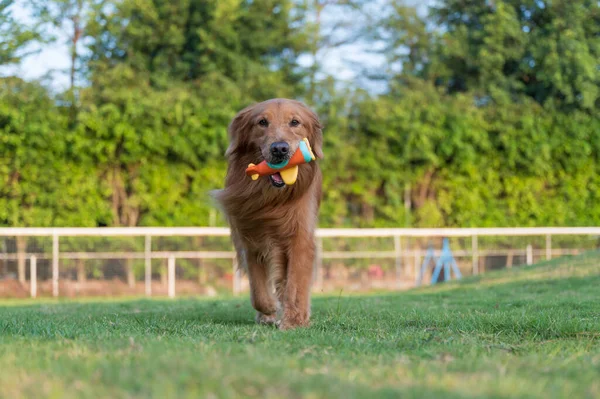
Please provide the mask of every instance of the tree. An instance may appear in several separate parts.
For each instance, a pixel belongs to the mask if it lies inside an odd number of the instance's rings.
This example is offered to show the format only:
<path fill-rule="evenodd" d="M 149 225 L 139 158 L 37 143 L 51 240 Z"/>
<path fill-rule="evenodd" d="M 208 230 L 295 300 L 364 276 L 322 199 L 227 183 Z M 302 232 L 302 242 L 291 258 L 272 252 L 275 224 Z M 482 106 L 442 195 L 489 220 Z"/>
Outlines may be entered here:
<path fill-rule="evenodd" d="M 387 59 L 387 70 L 381 72 L 379 78 L 391 83 L 396 79 L 402 79 L 406 77 L 416 77 L 432 81 L 436 79 L 435 72 L 429 69 L 436 66 L 436 54 L 439 38 L 438 32 L 432 28 L 429 19 L 420 16 L 416 7 L 407 6 L 404 0 L 391 0 L 389 6 L 389 10 L 373 23 L 369 31 L 370 40 L 383 43 L 383 47 L 380 51 Z"/>
<path fill-rule="evenodd" d="M 15 2 L 12 0 L 0 0 L 0 37 L 2 37 L 2 41 L 0 41 L 0 66 L 18 62 L 27 54 L 27 45 L 38 39 L 37 33 L 21 24 L 12 16 L 11 7 Z"/>
<path fill-rule="evenodd" d="M 597 2 L 588 0 L 543 2 L 510 0 L 489 2 L 483 0 L 475 1 L 466 8 L 461 0 L 446 0 L 434 12 L 438 26 L 445 32 L 443 36 L 444 50 L 440 61 L 449 69 L 445 82 L 450 91 L 483 90 L 483 94 L 502 101 L 514 101 L 521 95 L 529 96 L 541 104 L 562 110 L 582 109 L 589 111 L 598 108 L 600 79 L 599 59 L 600 7 Z"/>
<path fill-rule="evenodd" d="M 151 87 L 166 88 L 172 80 L 190 82 L 209 78 L 235 85 L 246 97 L 245 101 L 262 99 L 273 94 L 284 96 L 293 94 L 291 89 L 300 89 L 299 82 L 302 77 L 302 72 L 297 63 L 297 57 L 306 49 L 305 36 L 292 12 L 293 4 L 290 0 L 228 1 L 188 0 L 175 3 L 163 0 L 156 0 L 142 4 L 135 1 L 118 2 L 98 13 L 90 28 L 93 37 L 91 62 L 92 74 L 96 74 L 119 63 L 127 65 L 150 81 Z"/>
<path fill-rule="evenodd" d="M 73 162 L 70 158 L 71 147 L 74 137 L 68 131 L 64 109 L 60 109 L 42 86 L 36 83 L 29 83 L 17 78 L 0 79 L 0 138 L 2 142 L 0 149 L 0 164 L 3 181 L 0 187 L 0 224 L 7 226 L 66 226 L 70 225 L 93 226 L 103 222 L 105 214 L 100 194 L 103 188 L 99 186 L 87 166 Z"/>
<path fill-rule="evenodd" d="M 69 87 L 66 93 L 67 100 L 70 104 L 70 118 L 71 126 L 75 125 L 75 120 L 77 115 L 78 83 L 83 66 L 80 53 L 82 49 L 82 42 L 86 35 L 86 27 L 89 15 L 94 13 L 96 8 L 102 8 L 103 1 L 85 0 L 30 0 L 34 16 L 41 27 L 46 27 L 45 32 L 47 37 L 52 37 L 53 30 L 58 30 L 59 34 L 65 36 L 69 51 L 70 61 L 70 65 L 68 73 L 69 77 Z M 52 41 L 57 39 L 53 36 Z"/>
<path fill-rule="evenodd" d="M 306 27 L 307 54 L 310 63 L 307 67 L 306 86 L 306 98 L 310 104 L 318 104 L 319 91 L 322 82 L 327 87 L 328 74 L 323 69 L 323 61 L 331 50 L 338 49 L 356 43 L 365 31 L 367 24 L 358 24 L 358 20 L 366 20 L 365 5 L 370 2 L 362 0 L 307 0 L 299 3 L 303 4 L 297 9 L 303 14 Z"/>
<path fill-rule="evenodd" d="M 565 111 L 580 109 L 590 112 L 598 107 L 600 79 L 599 57 L 600 8 L 596 2 L 588 0 L 546 2 L 542 1 L 502 0 L 497 1 L 475 0 L 466 4 L 461 0 L 446 0 L 438 3 L 427 17 L 420 17 L 414 8 L 405 6 L 404 2 L 392 0 L 392 12 L 382 17 L 375 30 L 378 38 L 386 42 L 385 52 L 392 63 L 399 65 L 394 70 L 397 79 L 414 76 L 429 80 L 444 87 L 451 93 L 470 92 L 482 102 L 508 103 L 519 101 L 524 95 L 548 107 Z"/>

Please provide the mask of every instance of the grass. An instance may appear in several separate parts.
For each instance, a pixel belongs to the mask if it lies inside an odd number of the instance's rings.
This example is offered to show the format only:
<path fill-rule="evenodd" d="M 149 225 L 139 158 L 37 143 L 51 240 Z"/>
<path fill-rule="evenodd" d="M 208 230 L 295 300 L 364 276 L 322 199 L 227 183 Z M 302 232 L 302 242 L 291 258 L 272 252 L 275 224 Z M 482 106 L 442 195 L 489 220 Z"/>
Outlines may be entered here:
<path fill-rule="evenodd" d="M 0 382 L 0 397 L 12 398 L 27 397 L 156 397 L 225 398 L 246 397 L 286 398 L 307 397 L 386 397 L 595 398 L 600 397 L 600 255 L 592 253 L 576 258 L 559 259 L 531 267 L 493 273 L 477 278 L 401 293 L 360 296 L 338 295 L 313 299 L 313 327 L 284 333 L 254 323 L 248 298 L 213 300 L 142 300 L 79 302 L 0 302 Z"/>

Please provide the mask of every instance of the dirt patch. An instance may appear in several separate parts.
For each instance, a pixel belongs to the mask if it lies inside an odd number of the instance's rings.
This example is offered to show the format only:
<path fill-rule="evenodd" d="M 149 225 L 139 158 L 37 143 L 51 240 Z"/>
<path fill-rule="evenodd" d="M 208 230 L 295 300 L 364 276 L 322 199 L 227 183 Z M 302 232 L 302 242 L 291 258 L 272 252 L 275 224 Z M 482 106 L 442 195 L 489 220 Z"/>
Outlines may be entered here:
<path fill-rule="evenodd" d="M 75 280 L 59 280 L 59 296 L 68 298 L 91 297 L 145 296 L 145 282 L 137 281 L 131 286 L 121 279 L 116 278 L 111 280 L 89 280 L 82 282 Z M 349 292 L 390 291 L 408 289 L 414 287 L 414 282 L 405 280 L 398 282 L 394 277 L 372 278 L 365 273 L 357 276 L 343 276 L 346 278 L 324 278 L 321 286 L 313 285 L 313 292 L 328 293 L 341 291 Z M 215 296 L 219 294 L 230 294 L 232 289 L 232 282 L 225 278 L 210 284 L 201 285 L 195 280 L 177 280 L 175 290 L 177 296 Z M 23 284 L 19 283 L 16 279 L 5 279 L 0 281 L 0 298 L 26 298 L 30 296 L 30 286 L 29 281 Z M 38 289 L 37 296 L 42 297 L 52 297 L 52 284 L 51 280 L 38 281 Z M 152 282 L 152 296 L 168 296 L 168 287 L 166 283 L 157 280 Z M 249 283 L 245 276 L 241 281 L 240 291 L 245 293 L 249 291 Z"/>
<path fill-rule="evenodd" d="M 5 279 L 0 281 L 0 298 L 24 298 L 30 295 L 28 288 L 28 284 L 26 287 L 14 279 Z"/>

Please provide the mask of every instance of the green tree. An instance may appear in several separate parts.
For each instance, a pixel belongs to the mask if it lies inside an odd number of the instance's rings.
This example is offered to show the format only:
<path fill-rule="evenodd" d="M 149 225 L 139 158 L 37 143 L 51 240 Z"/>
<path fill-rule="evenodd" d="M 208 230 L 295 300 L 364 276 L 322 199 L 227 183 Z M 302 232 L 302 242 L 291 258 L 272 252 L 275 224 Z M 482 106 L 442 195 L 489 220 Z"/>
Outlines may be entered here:
<path fill-rule="evenodd" d="M 450 92 L 470 92 L 483 102 L 508 103 L 520 100 L 524 95 L 550 108 L 564 110 L 582 109 L 588 111 L 597 110 L 599 102 L 600 70 L 597 63 L 600 58 L 600 8 L 597 2 L 589 0 L 564 1 L 510 0 L 489 1 L 477 0 L 466 3 L 462 0 L 445 0 L 436 4 L 428 17 L 420 17 L 414 8 L 405 6 L 404 2 L 391 0 L 392 12 L 376 24 L 377 38 L 386 42 L 385 52 L 395 69 L 397 78 L 402 79 L 410 75 L 429 80 L 444 87 Z"/>
<path fill-rule="evenodd" d="M 448 74 L 444 76 L 446 84 L 450 91 L 482 90 L 482 94 L 491 96 L 495 100 L 513 100 L 520 95 L 526 95 L 547 106 L 564 110 L 581 109 L 589 111 L 597 108 L 599 103 L 600 70 L 597 63 L 600 58 L 600 7 L 597 2 L 589 0 L 562 1 L 527 1 L 509 0 L 489 2 L 482 0 L 472 2 L 466 8 L 461 0 L 445 0 L 434 12 L 438 26 L 443 30 L 441 62 L 446 66 Z"/>
<path fill-rule="evenodd" d="M 295 16 L 293 2 L 288 0 L 228 1 L 187 0 L 175 3 L 164 0 L 156 0 L 145 2 L 128 0 L 121 2 L 115 2 L 112 7 L 104 7 L 96 16 L 89 29 L 93 37 L 91 64 L 92 74 L 98 75 L 117 64 L 125 64 L 149 81 L 153 88 L 166 88 L 174 81 L 190 82 L 209 79 L 214 80 L 217 87 L 228 83 L 228 90 L 234 84 L 244 96 L 244 101 L 262 99 L 276 95 L 289 96 L 302 87 L 298 85 L 303 75 L 296 58 L 307 48 L 305 34 L 300 27 L 302 14 Z"/>
<path fill-rule="evenodd" d="M 0 81 L 0 175 L 3 180 L 0 186 L 0 224 L 7 226 L 94 226 L 103 222 L 106 215 L 101 193 L 103 189 L 94 178 L 87 167 L 69 159 L 73 137 L 68 131 L 65 114 L 54 102 L 45 89 L 38 84 L 25 82 L 18 78 L 5 78 Z"/>
<path fill-rule="evenodd" d="M 82 71 L 84 64 L 81 54 L 83 47 L 82 43 L 86 37 L 86 26 L 88 21 L 104 4 L 102 0 L 30 0 L 30 6 L 39 28 L 43 29 L 47 42 L 55 42 L 57 38 L 54 31 L 58 31 L 59 37 L 66 37 L 65 43 L 68 48 L 70 64 L 68 72 L 69 80 L 69 86 L 64 96 L 66 100 L 70 105 L 70 122 L 73 127 L 77 116 L 78 86 L 82 84 Z"/>
<path fill-rule="evenodd" d="M 0 42 L 0 66 L 17 62 L 27 54 L 27 45 L 38 39 L 39 37 L 36 32 L 24 26 L 20 23 L 12 16 L 11 7 L 14 3 L 14 0 L 0 0 L 0 36 L 2 39 Z"/>

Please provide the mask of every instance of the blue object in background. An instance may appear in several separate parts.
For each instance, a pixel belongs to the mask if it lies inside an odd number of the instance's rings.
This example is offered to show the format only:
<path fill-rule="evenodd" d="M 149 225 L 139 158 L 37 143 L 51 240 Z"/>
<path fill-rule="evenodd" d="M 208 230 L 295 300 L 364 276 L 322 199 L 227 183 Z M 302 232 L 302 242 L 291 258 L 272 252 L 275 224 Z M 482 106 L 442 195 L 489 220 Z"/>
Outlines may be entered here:
<path fill-rule="evenodd" d="M 429 246 L 417 280 L 417 287 L 422 284 L 423 277 L 431 261 L 433 261 L 435 265 L 434 271 L 431 280 L 431 285 L 435 285 L 438 281 L 442 268 L 444 271 L 444 281 L 449 281 L 451 278 L 451 269 L 454 273 L 455 279 L 461 279 L 462 276 L 450 249 L 449 241 L 448 238 L 444 238 L 440 257 L 436 260 L 433 247 L 432 245 Z"/>

